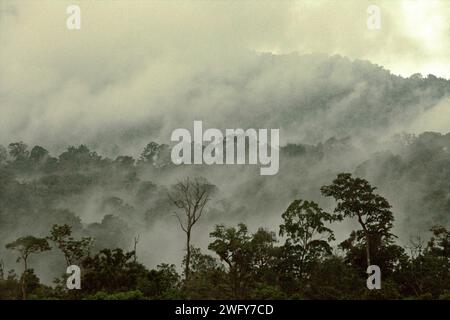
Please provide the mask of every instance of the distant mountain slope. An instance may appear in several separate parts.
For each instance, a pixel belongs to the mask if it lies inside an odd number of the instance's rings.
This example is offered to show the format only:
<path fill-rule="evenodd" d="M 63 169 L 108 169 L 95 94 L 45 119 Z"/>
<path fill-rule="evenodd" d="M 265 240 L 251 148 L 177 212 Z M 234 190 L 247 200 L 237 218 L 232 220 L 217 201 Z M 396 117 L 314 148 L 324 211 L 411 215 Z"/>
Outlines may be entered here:
<path fill-rule="evenodd" d="M 181 70 L 176 81 L 164 82 L 155 78 L 156 83 L 162 82 L 156 89 L 154 83 L 141 83 L 137 89 L 134 82 L 121 81 L 98 88 L 85 88 L 78 95 L 65 97 L 64 91 L 52 92 L 38 99 L 23 97 L 10 106 L 16 112 L 4 114 L 4 126 L 0 128 L 0 143 L 23 140 L 31 144 L 42 144 L 48 146 L 53 153 L 61 152 L 69 145 L 86 143 L 103 153 L 113 156 L 123 153 L 129 154 L 141 149 L 150 138 L 165 143 L 169 141 L 171 132 L 177 128 L 192 128 L 193 120 L 203 120 L 205 127 L 226 128 L 280 128 L 282 140 L 315 144 L 333 137 L 379 137 L 401 132 L 442 131 L 442 124 L 437 126 L 432 118 L 424 129 L 419 125 L 423 116 L 440 106 L 440 112 L 450 112 L 450 81 L 430 75 L 424 78 L 417 75 L 407 78 L 396 76 L 379 66 L 366 61 L 353 60 L 343 57 L 314 54 L 306 55 L 291 54 L 279 55 L 249 53 L 244 63 L 238 62 L 224 66 L 205 64 L 201 69 Z M 8 100 L 4 100 L 4 108 L 9 107 Z M 50 101 L 59 101 L 56 106 Z"/>

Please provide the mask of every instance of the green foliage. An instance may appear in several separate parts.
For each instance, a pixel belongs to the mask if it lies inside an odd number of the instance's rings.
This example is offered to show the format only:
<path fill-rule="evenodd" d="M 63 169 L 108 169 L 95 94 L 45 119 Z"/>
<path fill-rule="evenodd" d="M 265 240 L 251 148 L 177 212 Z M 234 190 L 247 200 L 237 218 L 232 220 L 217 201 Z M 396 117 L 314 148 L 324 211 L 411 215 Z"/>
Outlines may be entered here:
<path fill-rule="evenodd" d="M 322 210 L 316 203 L 308 201 L 299 200 L 295 200 L 282 215 L 283 221 L 279 232 L 280 236 L 286 236 L 286 241 L 284 247 L 285 259 L 289 261 L 287 266 L 289 271 L 295 273 L 298 277 L 303 278 L 308 275 L 311 269 L 322 256 L 330 255 L 332 251 L 330 243 L 335 240 L 333 232 L 330 228 L 326 227 L 324 223 L 331 223 L 339 218 Z"/>
<path fill-rule="evenodd" d="M 391 206 L 386 199 L 372 192 L 377 188 L 371 186 L 365 179 L 357 178 L 353 178 L 351 174 L 347 173 L 343 173 L 338 175 L 331 185 L 321 187 L 322 195 L 334 197 L 337 202 L 335 210 L 340 219 L 344 217 L 356 218 L 363 228 L 370 234 L 376 234 L 383 237 L 387 240 L 391 240 L 393 236 L 390 232 L 393 225 L 393 215 L 390 210 Z M 357 232 L 357 237 L 361 239 L 364 235 L 361 232 Z"/>
<path fill-rule="evenodd" d="M 249 248 L 251 237 L 248 233 L 247 225 L 239 224 L 237 229 L 233 227 L 227 228 L 222 225 L 217 225 L 212 233 L 210 233 L 210 237 L 216 238 L 213 242 L 209 244 L 208 249 L 212 250 L 220 257 L 221 261 L 225 262 L 228 268 L 229 278 L 229 285 L 232 291 L 232 296 L 236 299 L 245 298 L 248 293 L 246 291 L 251 280 L 250 274 L 251 270 L 251 256 L 249 250 Z"/>
<path fill-rule="evenodd" d="M 72 229 L 69 225 L 66 224 L 62 225 L 53 225 L 52 229 L 50 232 L 49 240 L 54 242 L 63 253 L 68 267 L 69 266 L 75 264 L 79 264 L 83 259 L 89 255 L 90 249 L 92 245 L 92 238 L 88 237 L 84 237 L 80 240 L 76 240 L 71 236 L 72 232 Z"/>
<path fill-rule="evenodd" d="M 173 299 L 180 298 L 180 277 L 175 268 L 175 265 L 161 264 L 157 266 L 156 270 L 152 270 L 146 271 L 141 275 L 137 278 L 137 288 L 147 297 L 151 299 Z"/>
<path fill-rule="evenodd" d="M 17 278 L 17 276 L 13 270 L 10 270 L 6 278 L 2 277 L 0 280 L 0 300 L 7 300 L 20 299 L 21 295 L 20 288 L 20 283 Z"/>
<path fill-rule="evenodd" d="M 151 142 L 147 144 L 140 156 L 139 164 L 147 163 L 157 168 L 162 168 L 168 166 L 172 163 L 170 159 L 170 149 L 168 145 L 164 144 L 159 144 L 155 142 Z"/>
<path fill-rule="evenodd" d="M 217 225 L 210 236 L 216 239 L 210 244 L 208 248 L 216 253 L 222 261 L 226 264 L 228 271 L 228 285 L 231 291 L 231 297 L 235 299 L 244 299 L 252 297 L 252 292 L 259 284 L 268 281 L 273 281 L 276 276 L 274 268 L 276 261 L 276 257 L 277 249 L 273 246 L 276 241 L 275 234 L 260 228 L 255 234 L 249 234 L 247 226 L 241 223 L 237 228 L 232 227 L 228 228 L 222 225 Z"/>
<path fill-rule="evenodd" d="M 345 299 L 360 299 L 365 289 L 365 278 L 360 275 L 353 267 L 345 263 L 345 262 L 341 257 L 335 256 L 330 256 L 315 265 L 315 266 L 311 271 L 308 279 L 300 290 L 304 298 L 311 299 L 318 299 L 322 300 L 329 299 Z"/>
<path fill-rule="evenodd" d="M 373 260 L 374 253 L 378 248 L 391 244 L 395 236 L 391 232 L 393 224 L 393 214 L 390 210 L 391 206 L 385 198 L 373 192 L 376 188 L 371 186 L 367 180 L 360 178 L 353 178 L 351 174 L 347 173 L 340 173 L 331 185 L 324 186 L 320 189 L 323 195 L 332 197 L 337 201 L 337 205 L 334 211 L 340 219 L 347 218 L 356 218 L 362 229 L 352 232 L 351 237 L 341 246 L 350 252 L 354 249 L 358 250 L 358 245 L 352 244 L 356 241 L 365 246 L 367 263 L 366 267 L 373 263 L 377 265 L 377 261 Z"/>
<path fill-rule="evenodd" d="M 25 260 L 25 263 L 30 254 L 50 250 L 50 246 L 45 238 L 37 238 L 33 236 L 25 236 L 18 239 L 6 245 L 6 248 L 9 249 L 18 251 L 19 255 L 17 262 L 20 262 L 21 260 Z"/>
<path fill-rule="evenodd" d="M 449 231 L 441 226 L 436 226 L 431 229 L 433 236 L 425 247 L 421 249 L 421 244 L 416 244 L 416 252 L 415 256 L 411 256 L 407 261 L 402 263 L 400 271 L 395 274 L 396 280 L 399 285 L 400 292 L 405 296 L 412 296 L 416 298 L 423 298 L 427 296 L 434 299 L 445 297 L 448 293 L 450 286 L 450 253 L 448 249 L 449 241 Z"/>
<path fill-rule="evenodd" d="M 14 160 L 15 161 L 24 161 L 28 158 L 29 154 L 28 147 L 25 143 L 21 142 L 15 142 L 17 143 L 12 143 L 8 145 L 10 155 Z"/>
<path fill-rule="evenodd" d="M 222 264 L 213 257 L 207 254 L 203 254 L 199 248 L 191 247 L 191 257 L 190 264 L 191 276 L 185 283 L 183 295 L 184 297 L 188 297 L 192 299 L 220 299 L 224 297 L 230 297 L 231 295 L 228 283 L 228 276 Z M 185 258 L 182 264 L 186 263 Z"/>
<path fill-rule="evenodd" d="M 19 257 L 17 258 L 17 262 L 23 261 L 24 265 L 24 270 L 21 277 L 21 281 L 22 299 L 25 300 L 27 299 L 27 293 L 29 289 L 28 287 L 32 286 L 33 282 L 38 282 L 37 278 L 35 277 L 33 272 L 28 269 L 28 260 L 29 256 L 33 253 L 37 253 L 50 250 L 51 249 L 46 239 L 44 238 L 37 238 L 33 236 L 25 236 L 18 239 L 6 245 L 6 248 L 17 251 L 19 253 Z M 28 275 L 32 276 L 29 280 Z"/>
<path fill-rule="evenodd" d="M 108 249 L 104 249 L 92 257 L 87 257 L 82 264 L 84 272 L 82 281 L 84 285 L 84 289 L 88 292 L 107 291 L 105 292 L 124 291 L 131 286 L 136 286 L 137 278 L 138 277 L 145 272 L 145 268 L 141 265 L 133 262 L 134 252 L 125 252 L 121 249 L 117 248 L 112 250 Z"/>
<path fill-rule="evenodd" d="M 150 222 L 154 211 L 171 212 L 166 190 L 149 181 L 139 181 L 135 173 L 148 164 L 155 168 L 155 159 L 159 161 L 158 146 L 148 146 L 138 166 L 131 157 L 119 157 L 113 161 L 102 158 L 85 146 L 71 147 L 57 159 L 52 158 L 45 149 L 36 146 L 29 153 L 24 143 L 10 145 L 10 154 L 5 156 L 0 169 L 0 228 L 11 228 L 18 219 L 28 225 L 40 217 L 49 223 L 35 234 L 49 234 L 47 238 L 21 237 L 5 246 L 18 253 L 18 261 L 24 264 L 23 273 L 17 276 L 13 270 L 6 272 L 5 265 L 0 261 L 0 299 L 81 299 L 114 300 L 169 299 L 450 299 L 450 232 L 446 226 L 433 226 L 428 242 L 416 242 L 409 253 L 395 242 L 396 236 L 392 233 L 393 213 L 386 199 L 374 193 L 375 188 L 366 180 L 347 174 L 339 174 L 332 184 L 322 187 L 322 194 L 335 198 L 337 205 L 333 213 L 326 212 L 315 202 L 299 199 L 292 202 L 281 216 L 279 235 L 283 241 L 280 245 L 274 231 L 241 223 L 235 226 L 216 225 L 210 234 L 211 240 L 208 247 L 213 256 L 189 244 L 181 266 L 188 267 L 190 277 L 178 272 L 176 265 L 162 263 L 152 270 L 140 263 L 136 252 L 120 249 L 131 244 L 127 222 L 137 214 L 140 205 L 152 207 L 145 211 Z M 44 285 L 34 270 L 28 267 L 28 259 L 31 254 L 50 250 L 49 240 L 60 252 L 54 256 L 65 259 L 66 265 L 77 264 L 82 268 L 82 290 L 67 290 L 65 282 L 67 278 L 66 274 L 56 280 L 54 288 Z M 107 213 L 101 222 L 84 225 L 73 212 L 55 206 L 62 199 L 78 201 L 80 195 L 93 186 L 106 185 L 112 193 L 102 199 L 99 209 Z M 201 188 L 191 189 L 173 198 L 178 202 L 187 201 L 180 207 L 198 220 L 199 212 L 188 211 L 197 191 L 213 194 L 217 188 L 209 183 L 202 183 Z M 355 219 L 362 228 L 351 232 L 348 238 L 336 247 L 333 228 L 344 218 Z M 366 289 L 368 250 L 372 264 L 378 265 L 382 271 L 382 290 Z M 136 201 L 133 205 L 113 191 L 125 182 L 135 193 Z M 20 166 L 27 166 L 27 172 L 37 174 L 31 184 L 17 181 Z M 110 178 L 97 173 L 118 169 L 126 171 L 123 176 Z M 304 154 L 308 148 L 292 148 L 291 152 Z M 197 208 L 205 198 L 197 196 Z M 22 212 L 14 217 L 8 212 Z M 146 196 L 160 198 L 155 202 Z"/>

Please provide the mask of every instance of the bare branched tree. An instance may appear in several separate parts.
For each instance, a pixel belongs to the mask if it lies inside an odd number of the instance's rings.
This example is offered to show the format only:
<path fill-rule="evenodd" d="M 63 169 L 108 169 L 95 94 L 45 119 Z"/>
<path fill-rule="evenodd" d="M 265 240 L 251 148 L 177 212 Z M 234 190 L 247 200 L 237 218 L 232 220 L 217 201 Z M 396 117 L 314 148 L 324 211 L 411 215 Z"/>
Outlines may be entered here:
<path fill-rule="evenodd" d="M 201 217 L 205 210 L 205 207 L 209 200 L 215 187 L 208 183 L 205 179 L 199 178 L 192 179 L 187 178 L 173 185 L 169 194 L 169 198 L 182 213 L 175 212 L 175 217 L 177 218 L 181 228 L 186 235 L 186 248 L 185 271 L 185 279 L 188 280 L 190 271 L 191 245 L 191 236 L 192 228 Z"/>

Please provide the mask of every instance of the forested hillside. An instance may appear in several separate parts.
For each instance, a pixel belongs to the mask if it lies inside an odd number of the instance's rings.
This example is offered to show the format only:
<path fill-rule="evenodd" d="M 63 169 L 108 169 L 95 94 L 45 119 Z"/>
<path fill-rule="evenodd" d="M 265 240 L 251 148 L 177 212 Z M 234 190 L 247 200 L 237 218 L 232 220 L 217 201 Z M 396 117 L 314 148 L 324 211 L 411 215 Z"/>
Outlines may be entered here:
<path fill-rule="evenodd" d="M 21 141 L 0 148 L 0 243 L 1 275 L 0 298 L 22 298 L 24 289 L 28 298 L 88 298 L 99 299 L 122 298 L 310 298 L 448 298 L 450 291 L 449 247 L 450 205 L 448 194 L 450 136 L 430 132 L 419 135 L 398 135 L 372 153 L 362 152 L 352 138 L 330 139 L 316 145 L 288 144 L 280 152 L 281 170 L 277 176 L 267 180 L 257 174 L 257 168 L 242 166 L 222 168 L 211 166 L 176 166 L 171 163 L 169 146 L 150 142 L 137 159 L 124 155 L 110 160 L 84 145 L 70 147 L 58 156 L 53 156 L 42 146 L 29 147 Z M 358 194 L 368 189 L 359 189 L 364 182 L 376 188 L 369 193 L 382 199 L 384 214 L 372 216 L 371 243 L 372 263 L 380 266 L 383 273 L 383 289 L 377 292 L 366 290 L 366 239 L 356 218 L 339 210 L 339 203 L 347 201 L 336 192 L 340 182 L 355 187 Z M 192 239 L 186 251 L 184 208 L 176 199 L 181 199 L 179 186 L 183 184 L 206 192 L 204 211 L 196 225 L 192 226 Z M 66 291 L 63 275 L 69 262 L 79 264 L 83 271 L 82 290 Z M 25 247 L 31 249 L 25 274 L 22 255 Z M 164 250 L 170 251 L 170 261 L 164 260 Z"/>

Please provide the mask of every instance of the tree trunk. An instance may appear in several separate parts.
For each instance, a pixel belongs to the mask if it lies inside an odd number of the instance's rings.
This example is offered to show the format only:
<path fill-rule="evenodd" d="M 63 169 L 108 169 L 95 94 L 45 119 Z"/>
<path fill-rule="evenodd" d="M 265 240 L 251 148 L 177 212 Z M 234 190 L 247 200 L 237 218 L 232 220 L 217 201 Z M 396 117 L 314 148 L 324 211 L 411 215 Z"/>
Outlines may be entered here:
<path fill-rule="evenodd" d="M 358 216 L 358 221 L 363 229 L 366 240 L 366 252 L 367 266 L 368 268 L 371 264 L 370 253 L 370 236 L 365 224 L 362 220 L 361 216 L 359 214 Z"/>
<path fill-rule="evenodd" d="M 192 229 L 188 228 L 186 233 L 187 237 L 186 246 L 186 253 L 185 272 L 185 280 L 187 281 L 189 280 L 190 266 L 191 250 L 190 246 L 191 230 Z"/>
<path fill-rule="evenodd" d="M 24 272 L 23 274 L 21 283 L 22 297 L 23 300 L 26 300 L 27 296 L 26 295 L 26 276 L 28 268 L 27 267 L 27 260 L 28 259 L 24 258 Z"/>
<path fill-rule="evenodd" d="M 370 252 L 370 241 L 369 237 L 370 238 L 368 233 L 366 231 L 366 250 L 367 266 L 369 267 L 371 265 Z"/>

